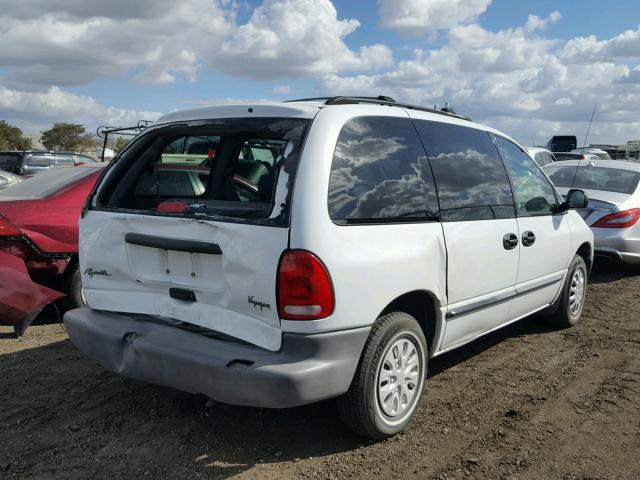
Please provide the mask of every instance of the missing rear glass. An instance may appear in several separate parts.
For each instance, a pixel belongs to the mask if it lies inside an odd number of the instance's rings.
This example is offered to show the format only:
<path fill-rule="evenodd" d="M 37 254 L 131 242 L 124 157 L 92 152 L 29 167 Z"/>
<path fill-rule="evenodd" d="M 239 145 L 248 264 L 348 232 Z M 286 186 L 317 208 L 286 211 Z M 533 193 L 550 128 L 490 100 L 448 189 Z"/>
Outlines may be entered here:
<path fill-rule="evenodd" d="M 169 215 L 229 217 L 250 220 L 263 220 L 287 217 L 291 183 L 307 121 L 295 119 L 229 119 L 186 125 L 164 126 L 148 131 L 136 141 L 137 148 L 130 149 L 111 174 L 97 206 Z M 276 197 L 285 201 L 276 202 Z"/>

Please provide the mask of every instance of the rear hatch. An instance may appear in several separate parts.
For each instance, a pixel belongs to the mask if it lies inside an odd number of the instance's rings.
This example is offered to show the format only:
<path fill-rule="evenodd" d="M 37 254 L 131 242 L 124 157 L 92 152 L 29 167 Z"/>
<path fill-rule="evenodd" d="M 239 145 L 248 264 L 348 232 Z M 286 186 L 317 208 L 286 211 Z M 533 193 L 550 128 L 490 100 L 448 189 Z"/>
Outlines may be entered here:
<path fill-rule="evenodd" d="M 281 332 L 276 303 L 276 281 L 279 258 L 288 247 L 290 206 L 293 181 L 302 143 L 309 121 L 301 118 L 232 118 L 212 121 L 182 122 L 157 127 L 143 133 L 107 173 L 92 197 L 80 223 L 80 259 L 85 297 L 90 308 L 141 315 L 148 319 L 208 334 L 234 338 L 274 351 L 280 347 Z M 206 142 L 207 148 L 197 165 L 185 162 L 182 155 L 193 155 L 183 147 L 194 143 Z"/>

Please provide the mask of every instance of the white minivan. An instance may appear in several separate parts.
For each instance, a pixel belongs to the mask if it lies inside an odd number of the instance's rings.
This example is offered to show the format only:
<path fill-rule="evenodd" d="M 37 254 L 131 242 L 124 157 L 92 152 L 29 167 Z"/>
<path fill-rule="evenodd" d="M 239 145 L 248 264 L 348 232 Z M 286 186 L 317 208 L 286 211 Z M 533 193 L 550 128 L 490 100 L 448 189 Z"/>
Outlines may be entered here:
<path fill-rule="evenodd" d="M 424 391 L 428 359 L 538 311 L 558 327 L 572 326 L 581 316 L 593 253 L 593 235 L 574 208 L 584 208 L 587 200 L 582 190 L 569 191 L 564 202 L 543 172 L 519 145 L 504 134 L 454 114 L 396 102 L 387 97 L 334 97 L 286 102 L 221 106 L 171 113 L 140 134 L 109 165 L 89 197 L 80 219 L 80 262 L 86 307 L 68 312 L 63 319 L 74 345 L 106 367 L 128 377 L 205 395 L 219 402 L 284 409 L 337 396 L 342 419 L 354 432 L 376 439 L 392 436 L 407 426 Z M 175 156 L 191 144 L 202 145 L 200 161 L 187 163 Z"/>

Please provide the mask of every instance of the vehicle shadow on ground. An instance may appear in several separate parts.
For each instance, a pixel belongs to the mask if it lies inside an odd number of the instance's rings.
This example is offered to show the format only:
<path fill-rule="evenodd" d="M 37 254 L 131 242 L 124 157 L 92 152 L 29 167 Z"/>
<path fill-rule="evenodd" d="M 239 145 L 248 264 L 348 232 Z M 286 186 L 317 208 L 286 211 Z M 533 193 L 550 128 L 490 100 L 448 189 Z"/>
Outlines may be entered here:
<path fill-rule="evenodd" d="M 15 468 L 24 476 L 44 474 L 49 477 L 68 478 L 70 473 L 97 478 L 136 478 L 146 474 L 156 478 L 193 478 L 196 473 L 217 478 L 227 478 L 265 463 L 288 462 L 353 450 L 371 443 L 350 433 L 339 421 L 335 401 L 327 401 L 295 409 L 278 410 L 238 407 L 208 402 L 206 398 L 123 378 L 105 370 L 81 354 L 68 339 L 46 346 L 0 355 L 0 370 L 3 374 L 0 402 L 4 405 L 0 417 L 0 431 L 7 432 L 0 441 L 0 458 L 18 459 Z M 431 378 L 488 350 L 507 339 L 553 332 L 540 318 L 534 316 L 515 323 L 430 361 L 429 374 Z M 636 275 L 636 271 L 607 266 L 598 266 L 592 275 L 592 283 L 602 283 Z M 52 465 L 50 458 L 64 451 L 65 460 Z"/>
<path fill-rule="evenodd" d="M 596 262 L 590 275 L 589 282 L 593 284 L 601 284 L 619 280 L 625 278 L 640 276 L 640 265 L 617 264 L 611 263 Z"/>
<path fill-rule="evenodd" d="M 76 350 L 68 339 L 50 345 L 0 356 L 0 369 L 5 377 L 5 389 L 0 391 L 4 414 L 0 415 L 0 430 L 11 432 L 0 441 L 4 455 L 16 456 L 26 463 L 24 473 L 34 474 L 47 459 L 61 451 L 69 458 L 49 476 L 63 478 L 73 470 L 95 478 L 123 477 L 128 478 L 150 475 L 154 477 L 188 478 L 198 472 L 217 478 L 227 478 L 264 463 L 288 462 L 353 450 L 372 443 L 349 432 L 340 422 L 335 402 L 331 400 L 293 409 L 279 410 L 239 407 L 209 402 L 204 396 L 188 394 L 123 378 L 105 370 Z M 434 376 L 477 355 L 510 337 L 542 333 L 547 327 L 533 319 L 527 319 L 432 360 L 429 377 Z M 20 392 L 19 399 L 10 396 L 7 392 Z"/>

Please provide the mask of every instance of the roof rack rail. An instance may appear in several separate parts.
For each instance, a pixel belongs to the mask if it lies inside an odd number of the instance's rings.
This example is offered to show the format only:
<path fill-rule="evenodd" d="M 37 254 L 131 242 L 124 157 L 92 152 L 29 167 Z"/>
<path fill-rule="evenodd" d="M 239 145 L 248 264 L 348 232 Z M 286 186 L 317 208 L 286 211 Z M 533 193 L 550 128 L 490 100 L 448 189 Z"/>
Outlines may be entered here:
<path fill-rule="evenodd" d="M 358 96 L 344 96 L 322 97 L 311 98 L 291 100 L 285 102 L 320 101 L 327 105 L 341 105 L 365 103 L 392 106 L 438 114 L 469 121 L 472 121 L 471 118 L 463 115 L 457 114 L 451 109 L 448 106 L 442 109 L 431 108 L 407 103 L 398 102 L 390 97 L 381 95 L 376 97 Z"/>

